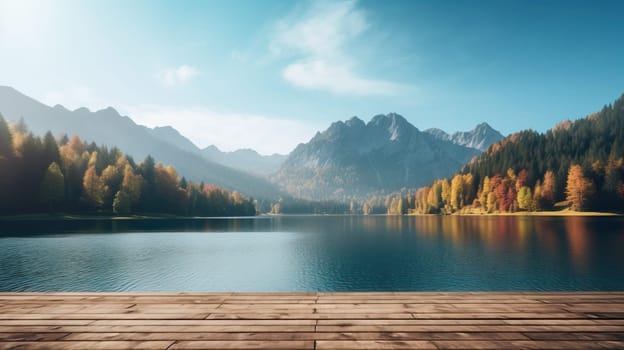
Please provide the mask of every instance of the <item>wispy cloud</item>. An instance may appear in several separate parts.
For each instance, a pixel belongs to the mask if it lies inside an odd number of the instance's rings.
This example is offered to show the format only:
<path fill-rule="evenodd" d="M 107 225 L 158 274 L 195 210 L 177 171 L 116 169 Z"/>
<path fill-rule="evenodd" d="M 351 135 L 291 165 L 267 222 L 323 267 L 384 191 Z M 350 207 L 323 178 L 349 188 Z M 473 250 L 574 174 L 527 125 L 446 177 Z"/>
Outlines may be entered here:
<path fill-rule="evenodd" d="M 186 83 L 201 73 L 197 68 L 187 65 L 182 65 L 178 67 L 172 67 L 162 70 L 158 72 L 157 77 L 162 84 L 166 86 L 174 86 Z"/>
<path fill-rule="evenodd" d="M 307 10 L 302 13 L 291 16 L 278 22 L 275 34 L 270 44 L 270 50 L 273 55 L 280 57 L 296 58 L 282 70 L 282 75 L 285 80 L 298 87 L 312 89 L 324 90 L 339 94 L 372 95 L 389 95 L 397 93 L 401 88 L 400 84 L 388 81 L 368 78 L 363 76 L 356 71 L 357 61 L 354 56 L 348 53 L 347 47 L 370 27 L 365 11 L 357 8 L 355 0 L 335 3 L 317 2 L 312 4 Z"/>
<path fill-rule="evenodd" d="M 332 63 L 334 62 L 318 59 L 314 59 L 309 61 L 298 62 L 288 65 L 283 72 L 283 77 L 292 84 L 299 87 L 313 89 L 321 89 L 340 94 L 375 95 L 393 95 L 399 91 L 399 87 L 397 84 L 380 80 L 375 80 L 358 77 L 354 74 L 348 65 L 343 65 Z"/>
<path fill-rule="evenodd" d="M 127 107 L 122 110 L 138 123 L 150 127 L 171 125 L 201 148 L 214 144 L 222 150 L 231 151 L 242 148 L 251 148 L 265 155 L 276 153 L 284 154 L 289 152 L 300 142 L 309 140 L 318 129 L 318 126 L 306 122 L 267 117 L 262 115 L 229 113 L 219 112 L 203 106 L 190 107 L 154 105 L 143 105 L 135 107 Z"/>

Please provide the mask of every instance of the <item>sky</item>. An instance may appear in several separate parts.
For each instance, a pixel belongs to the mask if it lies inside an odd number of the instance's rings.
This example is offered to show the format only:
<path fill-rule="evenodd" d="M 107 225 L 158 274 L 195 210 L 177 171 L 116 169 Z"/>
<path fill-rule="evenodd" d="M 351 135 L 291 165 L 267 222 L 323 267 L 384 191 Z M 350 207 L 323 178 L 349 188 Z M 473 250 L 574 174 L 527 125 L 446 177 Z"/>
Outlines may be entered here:
<path fill-rule="evenodd" d="M 201 148 L 213 144 L 226 151 L 250 147 L 263 154 L 286 153 L 335 121 L 357 116 L 368 122 L 376 114 L 398 112 L 421 130 L 436 127 L 451 132 L 470 129 L 484 121 L 505 134 L 529 128 L 544 132 L 562 119 L 577 119 L 595 111 L 624 94 L 624 1 L 528 0 L 483 1 L 475 0 L 432 1 L 333 1 L 233 0 L 223 1 L 91 0 L 0 0 L 0 85 L 10 86 L 49 105 L 61 104 L 71 109 L 84 106 L 96 110 L 111 106 L 140 124 L 150 127 L 172 125 Z"/>

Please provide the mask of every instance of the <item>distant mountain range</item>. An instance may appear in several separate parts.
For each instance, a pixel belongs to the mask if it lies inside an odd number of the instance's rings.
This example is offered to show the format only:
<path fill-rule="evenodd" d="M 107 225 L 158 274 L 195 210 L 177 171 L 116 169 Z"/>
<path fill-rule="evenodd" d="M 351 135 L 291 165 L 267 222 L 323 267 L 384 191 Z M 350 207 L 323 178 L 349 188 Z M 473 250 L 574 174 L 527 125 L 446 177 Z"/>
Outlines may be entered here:
<path fill-rule="evenodd" d="M 122 116 L 114 109 L 110 107 L 93 113 L 84 107 L 71 111 L 59 105 L 50 107 L 22 94 L 13 88 L 0 86 L 0 112 L 7 120 L 15 122 L 22 117 L 33 134 L 42 135 L 49 130 L 56 135 L 66 134 L 77 135 L 86 140 L 111 147 L 116 146 L 128 153 L 139 163 L 148 155 L 152 155 L 161 162 L 175 166 L 179 173 L 194 181 L 216 184 L 231 190 L 238 190 L 249 196 L 269 198 L 279 197 L 280 192 L 275 186 L 265 179 L 223 165 L 205 158 L 197 147 L 171 127 L 150 129 L 136 124 L 128 116 Z"/>
<path fill-rule="evenodd" d="M 277 171 L 282 163 L 286 159 L 286 155 L 275 154 L 267 156 L 262 155 L 251 149 L 241 149 L 229 152 L 225 152 L 220 150 L 214 145 L 201 149 L 181 134 L 171 126 L 148 129 L 151 134 L 182 150 L 199 155 L 209 161 L 258 176 L 265 177 Z"/>
<path fill-rule="evenodd" d="M 440 129 L 432 128 L 424 131 L 432 135 L 438 139 L 446 141 L 450 141 L 456 144 L 479 150 L 484 151 L 492 144 L 501 140 L 504 136 L 499 132 L 486 123 L 481 123 L 476 126 L 474 130 L 462 132 L 456 132 L 451 135 Z"/>
<path fill-rule="evenodd" d="M 503 136 L 486 124 L 481 124 L 473 131 L 454 134 L 452 138 L 440 131 L 421 132 L 400 115 L 392 113 L 387 115 L 377 115 L 367 124 L 356 116 L 345 122 L 335 122 L 325 131 L 317 134 L 307 143 L 299 145 L 287 158 L 278 172 L 272 177 L 272 181 L 285 191 L 297 197 L 313 199 L 341 199 L 362 197 L 373 192 L 398 190 L 402 188 L 414 188 L 425 185 L 433 179 L 451 175 L 472 158 L 481 153 L 481 149 Z"/>
<path fill-rule="evenodd" d="M 261 176 L 265 177 L 276 172 L 287 157 L 287 155 L 275 154 L 266 156 L 258 154 L 255 150 L 249 149 L 241 149 L 229 152 L 220 151 L 216 146 L 212 145 L 200 150 L 203 157 L 210 160 L 227 166 Z"/>
<path fill-rule="evenodd" d="M 128 153 L 138 162 L 151 155 L 166 164 L 175 166 L 180 173 L 192 181 L 211 183 L 255 197 L 274 199 L 287 194 L 312 200 L 327 199 L 339 200 L 355 197 L 363 197 L 370 193 L 394 191 L 403 188 L 415 188 L 426 184 L 437 178 L 451 175 L 493 143 L 501 139 L 502 135 L 485 123 L 479 124 L 474 130 L 450 135 L 439 129 L 419 130 L 398 114 L 376 115 L 368 124 L 356 117 L 344 122 L 335 122 L 326 130 L 318 133 L 307 143 L 301 144 L 288 155 L 261 155 L 249 148 L 226 153 L 213 146 L 201 149 L 171 126 L 151 128 L 138 125 L 127 116 L 122 116 L 112 107 L 94 112 L 84 108 L 71 111 L 59 105 L 49 107 L 9 87 L 0 87 L 0 112 L 10 121 L 17 122 L 22 116 L 33 134 L 42 135 L 49 130 L 56 134 L 78 135 L 83 139 L 111 147 L 116 146 Z"/>

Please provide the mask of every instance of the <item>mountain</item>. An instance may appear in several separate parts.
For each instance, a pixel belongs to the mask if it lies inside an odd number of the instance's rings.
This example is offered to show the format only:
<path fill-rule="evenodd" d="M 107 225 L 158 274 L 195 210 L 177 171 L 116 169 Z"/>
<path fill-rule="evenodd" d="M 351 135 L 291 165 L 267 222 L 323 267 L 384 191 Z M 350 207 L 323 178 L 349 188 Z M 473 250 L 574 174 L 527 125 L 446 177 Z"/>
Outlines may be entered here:
<path fill-rule="evenodd" d="M 421 186 L 436 178 L 451 175 L 469 160 L 480 152 L 474 149 L 455 144 L 420 131 L 400 115 L 392 113 L 387 115 L 376 115 L 368 124 L 356 117 L 346 121 L 334 122 L 327 130 L 318 133 L 307 143 L 298 145 L 285 161 L 278 172 L 272 177 L 272 181 L 286 191 L 296 196 L 312 199 L 342 199 L 352 197 L 362 197 L 372 192 L 398 190 L 405 187 L 412 188 Z"/>
<path fill-rule="evenodd" d="M 441 129 L 433 128 L 424 131 L 438 139 L 446 141 L 450 141 L 456 144 L 479 150 L 484 151 L 492 144 L 501 140 L 504 136 L 498 131 L 494 129 L 488 123 L 480 123 L 473 130 L 462 132 L 455 132 L 454 134 L 450 135 L 442 130 Z"/>
<path fill-rule="evenodd" d="M 277 171 L 286 158 L 286 155 L 275 154 L 267 156 L 262 155 L 251 149 L 241 149 L 230 152 L 223 152 L 213 145 L 200 149 L 188 139 L 182 135 L 175 129 L 169 126 L 147 129 L 151 134 L 163 140 L 176 147 L 188 152 L 199 155 L 208 160 L 225 166 L 258 176 L 265 177 Z"/>
<path fill-rule="evenodd" d="M 49 130 L 56 135 L 66 134 L 71 135 L 78 135 L 82 138 L 93 142 L 111 147 L 115 146 L 123 150 L 138 161 L 142 161 L 147 155 L 152 155 L 165 164 L 174 166 L 181 174 L 194 181 L 215 184 L 231 190 L 238 190 L 249 196 L 274 198 L 280 194 L 276 187 L 264 179 L 233 169 L 206 159 L 192 149 L 194 145 L 171 127 L 151 129 L 136 124 L 128 116 L 122 116 L 112 107 L 94 112 L 81 108 L 71 111 L 59 105 L 50 107 L 22 94 L 13 88 L 0 86 L 0 113 L 7 119 L 14 122 L 23 117 L 30 130 L 37 135 L 42 135 Z"/>
<path fill-rule="evenodd" d="M 253 174 L 265 177 L 276 172 L 287 157 L 286 155 L 275 154 L 266 156 L 258 154 L 257 152 L 251 149 L 241 149 L 230 152 L 224 152 L 219 150 L 216 146 L 212 145 L 201 150 L 201 155 L 205 158 L 214 162 Z"/>
<path fill-rule="evenodd" d="M 182 150 L 187 152 L 196 154 L 199 152 L 199 148 L 187 138 L 181 134 L 174 128 L 170 126 L 165 126 L 163 127 L 156 127 L 151 129 L 147 129 L 149 133 L 162 140 Z"/>

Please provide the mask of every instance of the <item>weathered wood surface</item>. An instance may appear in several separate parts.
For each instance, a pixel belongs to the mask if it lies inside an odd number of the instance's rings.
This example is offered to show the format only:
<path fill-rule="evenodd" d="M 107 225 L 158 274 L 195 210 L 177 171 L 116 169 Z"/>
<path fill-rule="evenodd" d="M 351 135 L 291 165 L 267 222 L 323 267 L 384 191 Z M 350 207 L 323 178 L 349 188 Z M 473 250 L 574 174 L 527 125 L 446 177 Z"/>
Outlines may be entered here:
<path fill-rule="evenodd" d="M 409 349 L 624 349 L 624 292 L 526 293 L 477 293 L 0 293 L 0 349 Z"/>

